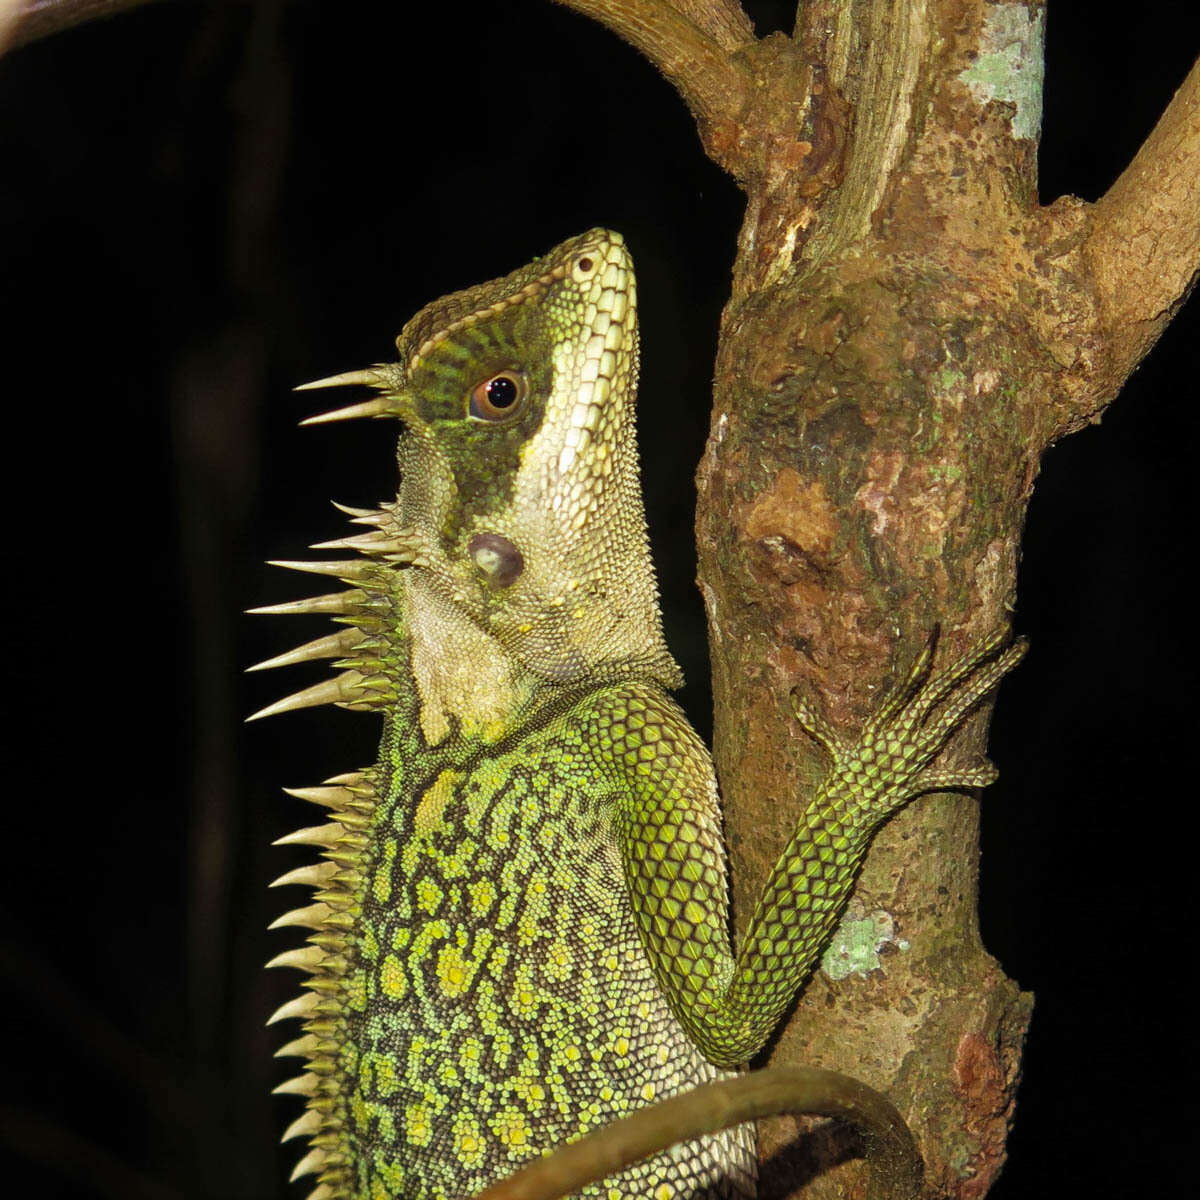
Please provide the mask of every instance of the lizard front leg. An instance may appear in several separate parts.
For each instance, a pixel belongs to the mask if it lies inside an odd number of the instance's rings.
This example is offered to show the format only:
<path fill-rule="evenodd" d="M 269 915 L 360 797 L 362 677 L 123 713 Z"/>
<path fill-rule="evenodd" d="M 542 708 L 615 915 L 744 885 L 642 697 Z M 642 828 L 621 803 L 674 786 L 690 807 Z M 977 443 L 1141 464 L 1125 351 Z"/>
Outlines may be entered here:
<path fill-rule="evenodd" d="M 611 757 L 624 768 L 616 800 L 621 851 L 639 932 L 657 978 L 677 1018 L 706 1058 L 721 1067 L 742 1064 L 759 1050 L 815 964 L 840 917 L 875 831 L 900 808 L 924 792 L 987 786 L 996 775 L 987 763 L 961 769 L 937 767 L 935 759 L 967 715 L 1022 658 L 1027 644 L 1000 631 L 933 676 L 933 638 L 901 686 L 866 723 L 857 739 L 847 740 L 825 723 L 803 699 L 792 698 L 798 721 L 827 751 L 832 762 L 765 886 L 736 959 L 731 957 L 725 930 L 724 882 L 687 795 L 713 789 L 708 754 L 668 701 L 644 709 L 637 732 L 628 732 L 629 716 L 617 721 L 625 743 Z M 643 744 L 656 747 L 652 755 L 641 754 Z"/>

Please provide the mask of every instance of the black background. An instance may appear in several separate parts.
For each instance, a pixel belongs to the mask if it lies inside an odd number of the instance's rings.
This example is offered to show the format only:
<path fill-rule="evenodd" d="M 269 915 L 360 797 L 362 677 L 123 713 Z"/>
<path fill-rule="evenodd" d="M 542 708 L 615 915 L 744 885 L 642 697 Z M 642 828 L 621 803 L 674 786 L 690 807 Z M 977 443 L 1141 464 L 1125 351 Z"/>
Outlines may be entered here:
<path fill-rule="evenodd" d="M 401 323 L 429 298 L 504 272 L 594 223 L 623 230 L 638 262 L 644 342 L 640 417 L 650 520 L 673 646 L 693 683 L 683 697 L 699 727 L 709 727 L 702 612 L 692 582 L 692 474 L 704 442 L 715 335 L 742 206 L 737 190 L 703 155 L 682 103 L 642 59 L 607 32 L 553 5 L 550 4 L 169 3 L 76 31 L 0 59 L 0 293 L 6 558 L 5 821 L 0 878 L 6 1045 L 0 1057 L 0 1126 L 8 1194 L 43 1197 L 283 1197 L 296 1148 L 275 1145 L 298 1103 L 267 1094 L 291 1070 L 270 1058 L 282 1036 L 262 1023 L 296 981 L 260 964 L 297 939 L 264 928 L 295 896 L 267 892 L 266 882 L 305 857 L 268 844 L 316 815 L 280 792 L 371 761 L 375 723 L 329 709 L 243 727 L 241 717 L 319 673 L 240 674 L 241 667 L 325 631 L 312 621 L 240 617 L 241 609 L 306 594 L 305 581 L 261 565 L 344 529 L 326 497 L 367 505 L 394 490 L 391 430 L 378 424 L 299 430 L 295 423 L 329 398 L 290 393 L 295 382 L 385 359 Z M 1190 304 L 1103 421 L 1048 454 L 1030 512 L 1017 619 L 1035 650 L 1002 692 L 991 745 L 1003 779 L 984 799 L 982 927 L 986 945 L 1037 999 L 1009 1164 L 994 1198 L 1176 1194 L 1194 1129 L 1196 1062 L 1192 989 L 1196 645 L 1192 612 L 1200 308 Z M 1056 0 L 1050 19 L 1041 195 L 1098 197 L 1129 160 L 1200 49 L 1200 14 L 1192 0 L 1116 7 Z M 788 3 L 748 3 L 759 33 L 788 26 Z"/>

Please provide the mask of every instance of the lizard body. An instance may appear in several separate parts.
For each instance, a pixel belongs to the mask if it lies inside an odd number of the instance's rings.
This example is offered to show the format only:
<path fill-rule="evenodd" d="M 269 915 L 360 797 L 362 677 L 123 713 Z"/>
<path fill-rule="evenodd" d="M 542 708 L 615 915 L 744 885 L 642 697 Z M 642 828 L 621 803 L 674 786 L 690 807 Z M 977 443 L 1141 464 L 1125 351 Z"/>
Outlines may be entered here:
<path fill-rule="evenodd" d="M 298 793 L 331 809 L 331 823 L 283 839 L 320 846 L 324 860 L 278 881 L 313 885 L 315 902 L 277 921 L 313 929 L 307 945 L 273 960 L 307 972 L 305 992 L 272 1018 L 301 1017 L 305 1034 L 280 1052 L 305 1057 L 308 1070 L 279 1089 L 305 1096 L 309 1106 L 287 1133 L 312 1140 L 296 1174 L 317 1174 L 316 1199 L 467 1196 L 556 1145 L 743 1064 L 769 1036 L 833 930 L 875 829 L 918 792 L 989 783 L 990 767 L 943 771 L 931 764 L 955 728 L 1022 653 L 1001 635 L 931 678 L 933 645 L 854 742 L 846 742 L 801 702 L 796 716 L 831 755 L 831 768 L 766 886 L 742 948 L 735 957 L 727 932 L 726 869 L 711 757 L 666 693 L 681 677 L 664 644 L 642 510 L 632 410 L 638 361 L 633 268 L 620 235 L 593 229 L 513 274 L 434 302 L 411 320 L 397 339 L 400 361 L 321 382 L 374 386 L 376 397 L 315 420 L 362 416 L 399 418 L 401 486 L 395 503 L 351 515 L 370 531 L 326 546 L 361 552 L 355 560 L 287 565 L 344 579 L 351 590 L 262 611 L 331 613 L 347 627 L 264 666 L 335 657 L 343 673 L 259 714 L 329 702 L 383 712 L 381 756 L 371 768 Z M 748 1126 L 690 1140 L 585 1188 L 579 1195 L 662 1200 L 753 1196 L 755 1159 Z"/>

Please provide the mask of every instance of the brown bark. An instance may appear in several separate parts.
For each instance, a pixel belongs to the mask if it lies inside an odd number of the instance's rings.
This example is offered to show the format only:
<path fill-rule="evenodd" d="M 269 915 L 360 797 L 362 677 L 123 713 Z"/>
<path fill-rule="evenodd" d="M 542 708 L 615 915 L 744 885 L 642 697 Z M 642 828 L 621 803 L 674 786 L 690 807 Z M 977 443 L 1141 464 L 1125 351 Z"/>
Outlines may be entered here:
<path fill-rule="evenodd" d="M 1085 252 L 1102 311 L 1108 360 L 1106 381 L 1114 393 L 1153 345 L 1195 284 L 1200 251 L 1200 206 L 1197 202 L 1197 181 L 1200 177 L 1200 65 L 1198 61 L 1130 165 L 1095 207 Z"/>
<path fill-rule="evenodd" d="M 1024 515 L 1042 452 L 1057 438 L 1097 418 L 1187 294 L 1200 264 L 1200 72 L 1195 69 L 1129 169 L 1096 206 L 1067 197 L 1040 208 L 1035 197 L 1041 3 L 989 4 L 981 0 L 815 0 L 804 5 L 794 35 L 742 41 L 730 4 L 632 0 L 566 0 L 639 46 L 676 86 L 695 115 L 707 151 L 742 183 L 748 202 L 717 358 L 711 436 L 699 473 L 700 579 L 708 610 L 716 705 L 716 747 L 734 875 L 735 912 L 743 920 L 824 764 L 789 712 L 788 695 L 797 684 L 819 699 L 835 726 L 855 728 L 941 622 L 947 658 L 1009 618 Z M 860 879 L 850 913 L 894 932 L 882 968 L 836 980 L 818 971 L 771 1050 L 770 1061 L 840 1069 L 884 1091 L 907 1118 L 926 1156 L 928 1195 L 982 1197 L 1001 1167 L 1031 1003 L 981 946 L 976 923 L 977 805 L 974 797 L 940 795 L 918 801 L 881 831 Z M 796 1138 L 796 1122 L 776 1121 L 761 1132 L 765 1195 L 859 1195 L 860 1165 L 828 1167 L 849 1155 L 836 1136 Z M 987 719 L 981 714 L 946 753 L 969 761 L 983 752 Z"/>

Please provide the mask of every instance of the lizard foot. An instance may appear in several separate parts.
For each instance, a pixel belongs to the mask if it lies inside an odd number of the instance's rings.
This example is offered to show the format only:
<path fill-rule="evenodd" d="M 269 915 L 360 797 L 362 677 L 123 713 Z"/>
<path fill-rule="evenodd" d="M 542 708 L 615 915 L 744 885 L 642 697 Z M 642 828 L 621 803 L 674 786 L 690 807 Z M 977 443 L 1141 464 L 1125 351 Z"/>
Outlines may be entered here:
<path fill-rule="evenodd" d="M 1024 639 L 1013 640 L 1007 627 L 1002 627 L 939 672 L 932 672 L 939 631 L 936 626 L 926 645 L 903 682 L 867 720 L 858 739 L 850 741 L 833 728 L 796 689 L 791 694 L 794 715 L 804 730 L 826 750 L 832 761 L 833 772 L 860 795 L 873 797 L 868 807 L 888 813 L 921 792 L 983 787 L 995 780 L 995 767 L 986 762 L 970 767 L 931 768 L 932 763 L 967 716 L 1023 657 L 1029 645 Z"/>

